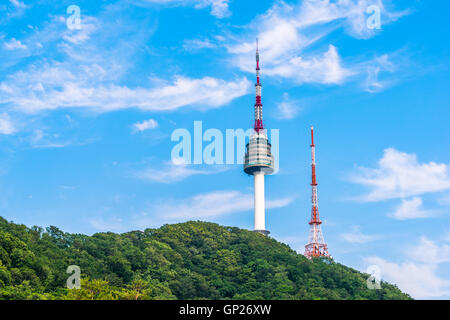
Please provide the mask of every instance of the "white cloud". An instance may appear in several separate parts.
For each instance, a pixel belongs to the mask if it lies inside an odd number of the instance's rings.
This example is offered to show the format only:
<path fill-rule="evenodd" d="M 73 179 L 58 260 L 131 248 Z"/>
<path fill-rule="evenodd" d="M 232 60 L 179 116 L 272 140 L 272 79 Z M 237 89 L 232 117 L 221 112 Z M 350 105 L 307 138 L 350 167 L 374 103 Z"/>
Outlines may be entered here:
<path fill-rule="evenodd" d="M 287 120 L 295 118 L 295 117 L 298 113 L 298 109 L 295 105 L 294 103 L 288 101 L 284 101 L 279 103 L 277 107 L 277 111 L 278 111 L 276 116 L 278 119 L 282 119 Z"/>
<path fill-rule="evenodd" d="M 300 110 L 299 106 L 297 101 L 293 101 L 289 99 L 288 93 L 284 93 L 283 96 L 283 100 L 279 103 L 277 107 L 277 111 L 275 117 L 279 119 L 286 120 L 292 119 L 296 117 L 298 114 Z"/>
<path fill-rule="evenodd" d="M 23 112 L 32 113 L 63 108 L 83 108 L 98 112 L 105 112 L 129 108 L 137 108 L 149 111 L 172 111 L 182 107 L 189 106 L 206 109 L 220 107 L 249 92 L 251 84 L 246 78 L 236 78 L 228 81 L 211 77 L 192 78 L 179 75 L 173 76 L 172 81 L 158 79 L 149 73 L 150 81 L 132 87 L 124 84 L 123 79 L 134 65 L 132 57 L 136 50 L 146 42 L 157 27 L 152 25 L 143 32 L 117 19 L 117 10 L 110 6 L 97 17 L 82 16 L 82 30 L 70 30 L 65 26 L 65 16 L 52 17 L 48 23 L 28 37 L 26 43 L 42 43 L 47 49 L 58 54 L 58 60 L 52 59 L 52 55 L 31 61 L 26 68 L 5 76 L 0 84 L 0 103 L 5 104 L 9 107 Z M 32 53 L 39 57 L 43 50 L 32 47 Z M 127 42 L 119 41 L 125 35 Z M 83 50 L 78 49 L 82 43 Z"/>
<path fill-rule="evenodd" d="M 136 132 L 140 132 L 158 127 L 158 123 L 156 120 L 152 119 L 148 119 L 141 122 L 137 122 L 132 125 L 133 131 Z"/>
<path fill-rule="evenodd" d="M 198 39 L 188 39 L 190 40 L 185 40 L 183 44 L 183 48 L 188 51 L 201 49 L 205 48 L 209 48 L 209 49 L 217 47 L 217 45 L 209 40 L 210 39 L 202 39 L 204 40 Z"/>
<path fill-rule="evenodd" d="M 379 239 L 379 235 L 367 235 L 362 233 L 359 226 L 354 226 L 351 232 L 341 234 L 340 237 L 347 242 L 360 244 L 365 243 Z"/>
<path fill-rule="evenodd" d="M 380 0 L 340 0 L 336 1 L 324 0 L 306 0 L 302 2 L 298 11 L 298 25 L 305 27 L 317 24 L 326 24 L 333 21 L 339 22 L 339 25 L 344 27 L 349 34 L 357 38 L 368 38 L 374 36 L 378 30 L 367 28 L 367 19 L 369 16 L 366 12 L 367 8 L 372 5 L 376 5 L 380 10 L 382 18 L 382 25 L 388 24 L 409 13 L 408 10 L 397 12 L 387 10 L 382 1 Z"/>
<path fill-rule="evenodd" d="M 340 84 L 349 77 L 355 74 L 355 72 L 342 66 L 340 57 L 335 46 L 329 44 L 328 50 L 319 55 L 308 57 L 297 56 L 285 57 L 279 60 L 271 61 L 264 56 L 264 61 L 262 62 L 263 74 L 265 75 L 291 79 L 299 84 L 304 83 Z M 238 57 L 236 62 L 240 68 L 246 71 L 250 71 L 254 65 L 254 61 L 249 58 L 253 55 L 246 53 L 245 56 Z"/>
<path fill-rule="evenodd" d="M 64 190 L 73 190 L 77 188 L 77 186 L 64 185 L 60 185 L 59 187 Z"/>
<path fill-rule="evenodd" d="M 400 152 L 392 148 L 384 149 L 384 155 L 378 162 L 378 168 L 371 169 L 362 167 L 358 168 L 358 172 L 351 177 L 351 181 L 367 187 L 370 189 L 369 193 L 359 198 L 364 201 L 377 201 L 396 198 L 401 198 L 418 195 L 426 193 L 450 190 L 450 180 L 449 165 L 441 163 L 441 164 L 432 161 L 427 163 L 419 163 L 415 154 L 411 154 Z M 409 205 L 417 204 L 417 199 Z"/>
<path fill-rule="evenodd" d="M 162 204 L 155 207 L 155 211 L 157 215 L 166 217 L 169 219 L 206 219 L 221 216 L 228 214 L 240 212 L 249 211 L 253 209 L 253 196 L 250 194 L 245 194 L 238 191 L 215 191 L 208 193 L 200 194 L 188 199 L 176 201 L 174 204 Z M 269 209 L 283 207 L 289 205 L 294 199 L 290 197 L 266 201 L 266 208 Z"/>
<path fill-rule="evenodd" d="M 24 3 L 17 0 L 10 0 L 10 3 L 14 5 L 17 8 L 26 8 L 26 5 Z"/>
<path fill-rule="evenodd" d="M 195 8 L 200 9 L 207 7 L 211 7 L 211 15 L 212 15 L 218 18 L 223 18 L 227 17 L 231 15 L 229 8 L 229 0 L 145 0 L 143 1 L 149 3 L 164 4 L 181 5 L 185 6 L 189 6 L 193 5 Z"/>
<path fill-rule="evenodd" d="M 211 14 L 216 17 L 219 18 L 223 18 L 231 16 L 231 13 L 229 9 L 229 0 L 200 0 L 198 5 L 196 6 L 199 8 L 208 7 L 206 6 L 211 6 Z"/>
<path fill-rule="evenodd" d="M 335 46 L 329 45 L 328 51 L 324 52 L 321 56 L 305 59 L 299 56 L 294 57 L 282 64 L 275 66 L 264 71 L 265 74 L 273 76 L 279 76 L 293 79 L 298 83 L 308 82 L 311 83 L 336 84 L 342 83 L 345 79 L 353 74 L 353 72 L 341 66 L 340 59 Z"/>
<path fill-rule="evenodd" d="M 4 113 L 2 114 L 0 114 L 0 134 L 3 134 L 8 135 L 13 133 L 16 132 L 16 129 L 8 114 Z"/>
<path fill-rule="evenodd" d="M 409 200 L 407 199 L 402 199 L 400 205 L 396 209 L 392 215 L 393 218 L 401 220 L 432 217 L 438 213 L 436 210 L 426 210 L 422 209 L 422 199 L 419 197 L 415 197 Z"/>
<path fill-rule="evenodd" d="M 267 200 L 266 203 L 266 208 L 268 209 L 284 207 L 289 205 L 294 199 L 294 197 L 286 197 L 282 198 L 273 200 Z"/>
<path fill-rule="evenodd" d="M 383 19 L 383 24 L 391 23 L 408 12 L 393 13 L 387 10 L 381 1 L 361 0 L 356 1 L 348 0 L 331 1 L 327 0 L 305 0 L 296 5 L 289 5 L 283 2 L 277 3 L 265 13 L 257 17 L 247 28 L 252 39 L 256 33 L 259 39 L 264 74 L 291 79 L 298 83 L 308 82 L 330 84 L 341 84 L 351 76 L 361 73 L 360 66 L 356 66 L 352 68 L 343 66 L 336 47 L 329 45 L 327 50 L 318 51 L 314 53 L 306 54 L 303 50 L 322 39 L 336 29 L 342 27 L 351 35 L 357 38 L 368 38 L 376 34 L 377 30 L 367 28 L 366 23 L 367 17 L 365 11 L 369 5 L 375 4 L 379 6 Z M 254 59 L 252 54 L 255 49 L 254 39 L 250 41 L 246 40 L 236 44 L 231 44 L 227 46 L 228 51 L 234 55 L 233 62 L 244 71 L 253 72 Z"/>
<path fill-rule="evenodd" d="M 364 259 L 366 263 L 377 265 L 380 269 L 382 279 L 396 284 L 401 290 L 411 295 L 417 299 L 428 299 L 441 297 L 450 294 L 450 281 L 441 278 L 436 274 L 437 270 L 437 266 L 433 264 L 429 264 L 409 262 L 397 263 L 390 262 L 378 257 L 369 257 Z"/>
<path fill-rule="evenodd" d="M 450 262 L 450 245 L 446 244 L 438 245 L 433 241 L 424 236 L 422 236 L 419 241 L 419 244 L 407 251 L 409 256 L 416 261 L 431 264 L 438 264 L 443 263 Z"/>
<path fill-rule="evenodd" d="M 81 22 L 81 29 L 73 29 L 66 28 L 63 34 L 63 39 L 70 43 L 75 45 L 79 45 L 85 42 L 90 39 L 92 34 L 97 31 L 100 25 L 100 21 L 94 17 L 83 15 Z"/>
<path fill-rule="evenodd" d="M 56 148 L 63 148 L 69 146 L 83 146 L 92 143 L 96 139 L 87 139 L 83 141 L 79 141 L 76 139 L 71 139 L 63 138 L 60 133 L 50 132 L 46 132 L 41 129 L 34 129 L 30 135 L 25 137 L 24 142 L 29 143 L 30 147 L 37 149 Z"/>
<path fill-rule="evenodd" d="M 446 194 L 445 194 L 437 200 L 439 204 L 447 206 L 450 205 L 450 193 Z"/>
<path fill-rule="evenodd" d="M 208 175 L 215 174 L 228 170 L 224 167 L 219 168 L 204 170 L 206 169 L 195 169 L 195 165 L 187 165 L 182 162 L 178 161 L 171 161 L 165 163 L 163 167 L 157 168 L 147 168 L 135 173 L 134 176 L 140 179 L 151 182 L 155 182 L 168 184 L 180 181 L 185 179 L 191 176 L 198 175 Z"/>
<path fill-rule="evenodd" d="M 447 243 L 439 244 L 431 240 L 424 236 L 422 236 L 417 244 L 410 246 L 405 249 L 407 260 L 401 263 L 390 262 L 378 257 L 370 257 L 363 259 L 368 263 L 377 265 L 381 270 L 381 277 L 386 280 L 397 284 L 401 290 L 406 292 L 418 299 L 423 299 L 442 298 L 450 295 L 450 280 L 439 276 L 439 268 L 441 264 L 450 262 L 450 247 Z"/>
<path fill-rule="evenodd" d="M 5 49 L 10 50 L 23 49 L 27 49 L 27 46 L 23 44 L 22 43 L 20 40 L 16 40 L 15 38 L 12 38 L 9 42 L 5 42 L 4 45 Z"/>
<path fill-rule="evenodd" d="M 197 195 L 186 201 L 181 201 L 181 204 L 167 205 L 161 205 L 157 207 L 157 212 L 171 218 L 175 218 L 198 219 L 215 217 L 230 213 L 246 211 L 250 210 L 254 204 L 250 195 L 245 195 L 237 191 L 217 191 L 209 193 Z"/>
<path fill-rule="evenodd" d="M 407 261 L 400 263 L 396 263 L 387 261 L 379 257 L 369 257 L 364 259 L 366 263 L 377 265 L 381 271 L 381 277 L 385 280 L 397 284 L 400 289 L 410 294 L 415 298 L 420 299 L 440 298 L 450 295 L 450 280 L 439 277 L 439 265 L 450 262 L 450 246 L 447 244 L 439 244 L 423 236 L 419 240 L 418 244 L 408 247 L 406 251 Z"/>
<path fill-rule="evenodd" d="M 236 98 L 248 93 L 250 89 L 250 81 L 245 78 L 228 81 L 210 77 L 204 77 L 199 79 L 177 76 L 172 83 L 162 85 L 158 87 L 146 88 L 141 87 L 133 88 L 98 81 L 98 76 L 104 69 L 97 65 L 86 66 L 80 65 L 77 74 L 65 68 L 56 66 L 28 72 L 21 71 L 9 76 L 7 80 L 0 84 L 0 103 L 8 103 L 13 107 L 24 112 L 33 113 L 46 110 L 53 110 L 61 108 L 87 108 L 97 112 L 104 112 L 130 108 L 137 108 L 148 111 L 169 111 L 188 106 L 216 108 L 226 104 Z"/>
<path fill-rule="evenodd" d="M 196 195 L 192 197 L 184 199 L 174 199 L 170 202 L 166 200 L 164 203 L 156 204 L 149 209 L 151 216 L 143 212 L 140 217 L 134 218 L 132 224 L 137 228 L 157 227 L 165 223 L 169 223 L 180 222 L 190 220 L 196 220 L 213 221 L 217 218 L 225 215 L 253 210 L 253 196 L 250 194 L 245 194 L 238 191 L 230 190 L 216 191 Z M 294 197 L 285 197 L 283 198 L 270 200 L 266 201 L 266 209 L 270 209 L 284 207 L 288 205 L 293 201 Z"/>
<path fill-rule="evenodd" d="M 373 92 L 377 92 L 387 87 L 390 83 L 389 81 L 380 79 L 380 73 L 384 71 L 393 72 L 397 69 L 391 60 L 391 56 L 387 54 L 380 55 L 382 56 L 377 57 L 371 61 L 367 62 L 363 68 L 365 68 L 367 72 L 367 77 L 365 83 L 365 91 L 373 93 Z"/>

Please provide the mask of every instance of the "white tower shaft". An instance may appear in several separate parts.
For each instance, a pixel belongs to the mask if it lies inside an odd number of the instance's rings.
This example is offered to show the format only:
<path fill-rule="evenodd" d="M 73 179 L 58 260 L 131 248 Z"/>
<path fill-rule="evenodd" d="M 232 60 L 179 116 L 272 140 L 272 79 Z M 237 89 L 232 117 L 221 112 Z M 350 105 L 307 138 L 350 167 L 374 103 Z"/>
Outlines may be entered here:
<path fill-rule="evenodd" d="M 254 230 L 265 230 L 265 211 L 264 178 L 264 172 L 255 172 L 254 177 Z"/>

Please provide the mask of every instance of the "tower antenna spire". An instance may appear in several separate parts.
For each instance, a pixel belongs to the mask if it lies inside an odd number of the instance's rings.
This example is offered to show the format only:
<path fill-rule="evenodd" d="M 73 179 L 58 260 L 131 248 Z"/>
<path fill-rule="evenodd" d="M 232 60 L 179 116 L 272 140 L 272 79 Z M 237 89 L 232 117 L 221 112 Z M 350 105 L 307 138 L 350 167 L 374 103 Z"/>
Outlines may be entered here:
<path fill-rule="evenodd" d="M 257 133 L 258 132 L 264 129 L 262 117 L 262 110 L 261 93 L 260 72 L 259 59 L 259 55 L 258 38 L 256 38 L 256 82 L 255 84 L 256 94 L 254 110 L 255 112 L 254 129 Z"/>
<path fill-rule="evenodd" d="M 330 257 L 328 250 L 327 244 L 325 243 L 321 229 L 322 222 L 319 217 L 317 190 L 316 170 L 315 155 L 314 132 L 313 126 L 311 126 L 311 156 L 312 160 L 311 164 L 312 172 L 311 178 L 312 178 L 311 184 L 312 190 L 312 201 L 311 218 L 309 222 L 310 230 L 308 242 L 305 246 L 305 256 L 309 258 L 316 257 Z"/>

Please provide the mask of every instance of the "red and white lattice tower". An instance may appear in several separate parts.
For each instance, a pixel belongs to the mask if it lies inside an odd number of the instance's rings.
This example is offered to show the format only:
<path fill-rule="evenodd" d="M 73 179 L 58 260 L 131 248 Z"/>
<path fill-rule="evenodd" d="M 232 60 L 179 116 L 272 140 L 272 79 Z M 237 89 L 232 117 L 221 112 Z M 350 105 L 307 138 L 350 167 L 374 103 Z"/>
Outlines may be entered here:
<path fill-rule="evenodd" d="M 313 127 L 311 125 L 311 147 L 312 165 L 311 163 L 312 171 L 312 181 L 311 185 L 312 189 L 312 202 L 311 219 L 309 223 L 310 227 L 310 230 L 308 242 L 305 246 L 305 251 L 304 255 L 309 258 L 318 257 L 330 257 L 328 251 L 327 244 L 325 243 L 321 229 L 322 222 L 319 217 L 318 205 L 317 190 L 317 185 L 315 167 L 315 148 L 313 131 Z"/>

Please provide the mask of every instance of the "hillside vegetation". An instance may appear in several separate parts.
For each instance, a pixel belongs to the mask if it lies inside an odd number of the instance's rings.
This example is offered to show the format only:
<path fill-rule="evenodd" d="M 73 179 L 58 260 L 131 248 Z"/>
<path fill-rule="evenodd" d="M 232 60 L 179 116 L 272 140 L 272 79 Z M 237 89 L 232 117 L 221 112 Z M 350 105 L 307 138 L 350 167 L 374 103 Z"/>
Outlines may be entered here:
<path fill-rule="evenodd" d="M 0 217 L 0 299 L 411 299 L 408 295 L 401 292 L 396 286 L 383 282 L 380 290 L 368 290 L 366 284 L 367 275 L 329 260 L 317 259 L 310 261 L 287 246 L 269 237 L 234 227 L 223 227 L 216 224 L 203 222 L 189 222 L 164 226 L 158 229 L 148 229 L 120 234 L 110 233 L 98 233 L 91 236 L 66 233 L 53 226 L 47 228 L 35 227 L 30 228 L 7 221 Z M 66 272 L 68 265 L 78 265 L 81 270 L 81 289 L 66 289 L 66 281 L 69 276 Z"/>

